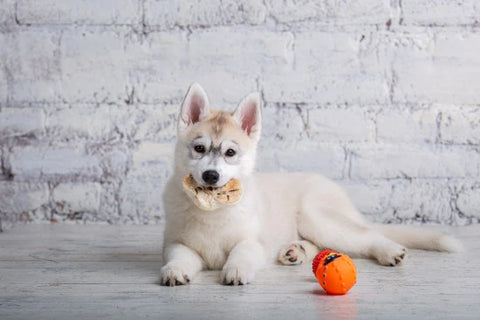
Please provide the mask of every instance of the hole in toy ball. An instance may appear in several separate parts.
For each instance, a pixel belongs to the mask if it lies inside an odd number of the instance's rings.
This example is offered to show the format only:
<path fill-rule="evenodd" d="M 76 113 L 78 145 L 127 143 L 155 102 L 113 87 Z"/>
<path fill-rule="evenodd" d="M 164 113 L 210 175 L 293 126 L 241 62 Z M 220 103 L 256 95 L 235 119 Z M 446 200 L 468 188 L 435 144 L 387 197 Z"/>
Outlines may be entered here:
<path fill-rule="evenodd" d="M 329 255 L 325 258 L 324 265 L 326 265 L 337 259 L 341 257 L 341 255 L 337 254 L 332 254 L 330 255 Z"/>

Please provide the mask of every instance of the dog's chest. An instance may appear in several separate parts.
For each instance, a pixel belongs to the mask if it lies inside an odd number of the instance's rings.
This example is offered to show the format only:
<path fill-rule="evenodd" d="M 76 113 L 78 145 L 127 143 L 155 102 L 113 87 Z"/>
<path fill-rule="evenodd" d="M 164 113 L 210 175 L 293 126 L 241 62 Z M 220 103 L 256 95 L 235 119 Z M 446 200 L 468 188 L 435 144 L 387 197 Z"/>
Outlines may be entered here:
<path fill-rule="evenodd" d="M 225 221 L 214 221 L 217 223 L 209 223 L 209 221 L 202 221 L 194 220 L 186 224 L 183 232 L 181 241 L 186 245 L 196 251 L 202 258 L 206 264 L 207 268 L 212 269 L 221 269 L 225 263 L 231 250 L 241 241 L 250 238 L 254 237 L 254 229 L 252 225 L 244 219 L 225 219 Z"/>

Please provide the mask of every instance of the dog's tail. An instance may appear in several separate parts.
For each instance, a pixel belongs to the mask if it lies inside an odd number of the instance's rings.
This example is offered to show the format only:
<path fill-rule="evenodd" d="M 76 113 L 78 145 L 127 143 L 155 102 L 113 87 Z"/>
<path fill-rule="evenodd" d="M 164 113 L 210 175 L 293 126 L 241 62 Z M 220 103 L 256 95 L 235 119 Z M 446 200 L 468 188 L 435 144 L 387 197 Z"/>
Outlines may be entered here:
<path fill-rule="evenodd" d="M 458 239 L 440 232 L 434 231 L 424 227 L 421 228 L 413 226 L 397 225 L 385 225 L 375 224 L 374 228 L 382 233 L 386 237 L 411 249 L 419 249 L 437 251 L 456 252 L 460 252 L 464 251 L 462 243 Z"/>

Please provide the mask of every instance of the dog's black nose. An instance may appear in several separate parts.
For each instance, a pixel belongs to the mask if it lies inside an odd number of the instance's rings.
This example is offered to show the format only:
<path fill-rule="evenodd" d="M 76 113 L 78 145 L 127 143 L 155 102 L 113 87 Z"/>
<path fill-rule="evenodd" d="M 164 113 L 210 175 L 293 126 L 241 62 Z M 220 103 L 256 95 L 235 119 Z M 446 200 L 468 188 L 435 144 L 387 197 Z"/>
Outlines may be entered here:
<path fill-rule="evenodd" d="M 212 185 L 219 181 L 219 174 L 217 171 L 213 170 L 208 170 L 204 172 L 203 171 L 202 177 L 206 184 L 207 183 L 208 185 Z"/>

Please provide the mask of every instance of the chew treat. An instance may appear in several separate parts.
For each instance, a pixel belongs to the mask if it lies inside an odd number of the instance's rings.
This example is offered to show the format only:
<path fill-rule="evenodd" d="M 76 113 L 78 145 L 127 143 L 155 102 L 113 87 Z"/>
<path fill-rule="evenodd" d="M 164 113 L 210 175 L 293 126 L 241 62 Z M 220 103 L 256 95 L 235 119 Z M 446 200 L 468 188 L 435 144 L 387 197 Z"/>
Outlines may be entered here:
<path fill-rule="evenodd" d="M 217 209 L 225 205 L 231 205 L 237 203 L 240 199 L 242 195 L 242 190 L 240 181 L 236 179 L 232 179 L 225 184 L 224 186 L 220 187 L 203 186 L 198 184 L 195 180 L 192 175 L 187 175 L 183 181 L 183 186 L 187 194 L 200 209 L 209 211 Z"/>

